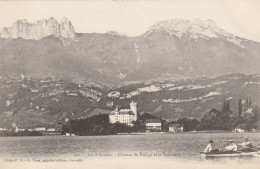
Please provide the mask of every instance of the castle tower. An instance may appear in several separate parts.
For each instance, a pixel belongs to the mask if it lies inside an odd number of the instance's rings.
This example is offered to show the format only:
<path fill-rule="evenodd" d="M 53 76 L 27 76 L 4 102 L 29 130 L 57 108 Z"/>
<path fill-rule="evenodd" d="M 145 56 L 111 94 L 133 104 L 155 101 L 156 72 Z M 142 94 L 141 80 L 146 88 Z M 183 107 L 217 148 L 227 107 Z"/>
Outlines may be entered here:
<path fill-rule="evenodd" d="M 136 103 L 132 101 L 130 104 L 130 110 L 135 114 L 135 118 L 134 119 L 136 122 L 137 118 L 137 103 Z"/>

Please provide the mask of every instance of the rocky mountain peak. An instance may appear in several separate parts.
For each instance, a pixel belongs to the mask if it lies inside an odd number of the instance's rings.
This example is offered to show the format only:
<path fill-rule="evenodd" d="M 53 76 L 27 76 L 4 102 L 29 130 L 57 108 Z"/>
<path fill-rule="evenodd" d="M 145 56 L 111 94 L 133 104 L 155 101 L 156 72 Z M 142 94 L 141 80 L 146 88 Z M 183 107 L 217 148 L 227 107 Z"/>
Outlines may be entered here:
<path fill-rule="evenodd" d="M 178 33 L 181 37 L 184 34 L 188 33 L 195 34 L 202 34 L 206 35 L 210 37 L 217 37 L 218 35 L 227 34 L 217 26 L 214 21 L 209 20 L 205 20 L 205 21 L 198 19 L 189 20 L 181 19 L 172 19 L 170 20 L 166 20 L 160 21 L 155 24 L 151 27 L 150 26 L 150 30 L 153 30 L 157 31 L 161 30 Z"/>
<path fill-rule="evenodd" d="M 76 34 L 73 26 L 69 20 L 67 19 L 69 18 L 63 18 L 60 23 L 54 18 L 52 16 L 51 18 L 42 20 L 39 20 L 33 23 L 29 23 L 26 19 L 20 20 L 19 20 L 10 27 L 4 27 L 0 33 L 0 37 L 8 39 L 9 38 L 17 39 L 18 38 L 38 40 L 44 37 L 52 35 L 59 37 L 65 38 L 74 39 L 76 38 Z"/>
<path fill-rule="evenodd" d="M 157 22 L 157 23 L 150 27 L 148 33 L 153 32 L 160 32 L 162 31 L 167 32 L 171 35 L 177 36 L 177 37 L 181 39 L 184 35 L 186 35 L 193 39 L 197 40 L 199 38 L 209 39 L 212 38 L 223 38 L 230 42 L 234 43 L 238 46 L 243 47 L 241 43 L 242 39 L 238 38 L 231 34 L 226 32 L 217 26 L 217 25 L 214 21 L 210 20 L 192 19 L 193 20 L 179 19 L 172 19 L 168 20 L 165 20 Z"/>

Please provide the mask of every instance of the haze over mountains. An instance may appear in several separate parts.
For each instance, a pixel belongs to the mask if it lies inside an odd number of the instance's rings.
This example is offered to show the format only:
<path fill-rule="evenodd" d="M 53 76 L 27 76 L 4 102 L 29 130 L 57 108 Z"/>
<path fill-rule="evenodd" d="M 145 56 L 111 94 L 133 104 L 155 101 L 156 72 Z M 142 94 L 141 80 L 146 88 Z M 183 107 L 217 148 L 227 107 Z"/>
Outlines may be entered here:
<path fill-rule="evenodd" d="M 138 101 L 138 112 L 151 113 L 166 119 L 175 119 L 183 117 L 199 118 L 207 111 L 212 108 L 219 108 L 225 99 L 232 98 L 231 105 L 232 110 L 236 111 L 238 98 L 251 96 L 254 104 L 260 105 L 260 96 L 258 92 L 260 88 L 259 74 L 260 52 L 260 43 L 238 37 L 222 30 L 211 20 L 194 20 L 176 19 L 160 21 L 151 26 L 144 34 L 136 37 L 130 37 L 112 32 L 103 34 L 93 33 L 76 33 L 72 23 L 66 18 L 59 22 L 52 18 L 31 23 L 25 20 L 19 20 L 10 27 L 2 29 L 0 36 L 0 126 L 7 126 L 14 122 L 26 127 L 47 126 L 54 126 L 63 122 L 67 118 L 72 119 L 85 117 L 89 115 L 109 112 L 118 105 L 127 107 L 130 101 Z"/>
<path fill-rule="evenodd" d="M 0 70 L 5 73 L 24 74 L 28 76 L 41 77 L 56 76 L 65 77 L 73 80 L 78 79 L 114 84 L 119 82 L 134 81 L 141 81 L 161 77 L 186 77 L 217 74 L 229 72 L 254 73 L 259 73 L 260 69 L 258 65 L 260 59 L 259 55 L 260 51 L 260 43 L 240 38 L 226 32 L 217 26 L 214 22 L 209 20 L 203 21 L 198 19 L 192 20 L 177 19 L 161 21 L 152 26 L 144 34 L 137 37 L 132 37 L 122 36 L 114 33 L 100 34 L 90 33 L 92 34 L 80 33 L 76 34 L 70 21 L 66 18 L 59 24 L 53 17 L 47 20 L 37 21 L 33 24 L 29 23 L 25 20 L 18 20 L 14 25 L 9 28 L 4 28 L 1 33 L 0 46 Z"/>

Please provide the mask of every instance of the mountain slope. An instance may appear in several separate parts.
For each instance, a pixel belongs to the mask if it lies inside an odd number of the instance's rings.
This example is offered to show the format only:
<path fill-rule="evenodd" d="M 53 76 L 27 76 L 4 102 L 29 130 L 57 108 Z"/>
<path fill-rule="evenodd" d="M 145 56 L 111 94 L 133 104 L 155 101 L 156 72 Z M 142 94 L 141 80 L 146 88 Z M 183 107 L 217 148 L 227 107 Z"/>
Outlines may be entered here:
<path fill-rule="evenodd" d="M 39 126 L 50 127 L 59 127 L 64 124 L 66 119 L 73 119 L 84 118 L 90 115 L 110 112 L 117 106 L 124 108 L 129 108 L 129 103 L 133 101 L 137 102 L 139 114 L 145 113 L 149 113 L 155 116 L 171 121 L 184 117 L 200 119 L 206 112 L 213 108 L 221 109 L 223 103 L 225 99 L 230 99 L 230 107 L 234 114 L 237 114 L 238 102 L 239 98 L 251 97 L 253 105 L 260 105 L 260 96 L 258 91 L 260 91 L 260 76 L 254 75 L 232 74 L 225 74 L 225 75 L 184 79 L 180 79 L 164 80 L 128 85 L 122 87 L 111 89 L 98 85 L 86 83 L 76 83 L 57 78 L 33 79 L 25 78 L 21 78 L 14 76 L 0 76 L 0 127 L 9 127 L 13 124 L 22 128 L 30 128 Z"/>
<path fill-rule="evenodd" d="M 16 76 L 0 76 L 0 126 L 5 126 L 10 127 L 12 123 L 25 127 L 50 126 L 56 126 L 61 123 L 64 123 L 66 118 L 72 119 L 84 117 L 93 109 L 102 96 L 103 92 L 102 87 L 98 87 L 92 84 L 84 83 L 74 83 L 62 79 L 56 78 L 34 79 L 23 78 L 21 79 Z"/>
<path fill-rule="evenodd" d="M 208 77 L 201 77 L 186 79 L 178 79 L 158 81 L 135 84 L 113 89 L 104 94 L 98 104 L 100 108 L 109 109 L 116 107 L 118 105 L 123 107 L 128 107 L 129 102 L 134 101 L 138 102 L 138 111 L 141 113 L 150 113 L 168 120 L 175 120 L 184 117 L 200 119 L 204 113 L 213 108 L 221 109 L 222 106 L 225 99 L 229 99 L 231 104 L 231 109 L 235 115 L 237 114 L 238 98 L 252 97 L 253 103 L 255 105 L 260 105 L 260 94 L 256 91 L 260 91 L 260 77 L 254 75 L 250 76 L 241 74 L 224 74 L 224 75 Z"/>

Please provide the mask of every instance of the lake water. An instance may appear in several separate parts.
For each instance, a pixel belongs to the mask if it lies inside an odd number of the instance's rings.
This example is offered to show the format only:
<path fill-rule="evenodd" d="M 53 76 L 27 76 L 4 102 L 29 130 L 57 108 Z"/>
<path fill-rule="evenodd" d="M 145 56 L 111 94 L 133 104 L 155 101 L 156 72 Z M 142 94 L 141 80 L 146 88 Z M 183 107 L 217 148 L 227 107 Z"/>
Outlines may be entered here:
<path fill-rule="evenodd" d="M 243 142 L 243 136 L 248 136 L 254 144 L 260 146 L 260 133 L 195 133 L 173 134 L 161 134 L 136 135 L 124 135 L 102 136 L 78 136 L 74 137 L 56 136 L 28 137 L 0 137 L 0 157 L 11 158 L 17 157 L 24 158 L 55 159 L 59 158 L 82 159 L 92 159 L 96 157 L 107 159 L 107 158 L 114 159 L 113 157 L 118 158 L 132 158 L 157 159 L 176 160 L 201 161 L 206 160 L 201 158 L 199 153 L 204 150 L 207 144 L 210 139 L 214 140 L 214 148 L 220 148 L 226 145 L 228 140 L 232 139 L 237 143 Z M 247 161 L 251 159 L 241 159 Z"/>
<path fill-rule="evenodd" d="M 137 135 L 124 135 L 102 136 L 78 136 L 74 137 L 56 136 L 26 137 L 0 137 L 0 155 L 11 156 L 24 157 L 28 156 L 33 157 L 40 157 L 75 156 L 76 154 L 87 155 L 87 153 L 105 153 L 109 153 L 114 155 L 116 153 L 143 153 L 144 157 L 146 153 L 160 153 L 173 158 L 185 158 L 196 159 L 200 158 L 199 153 L 204 150 L 207 144 L 210 139 L 214 140 L 214 148 L 220 148 L 227 144 L 227 140 L 231 139 L 238 143 L 242 142 L 244 136 L 248 136 L 253 143 L 260 146 L 260 133 L 242 133 L 244 134 L 236 133 L 195 133 L 173 134 L 157 134 Z"/>

